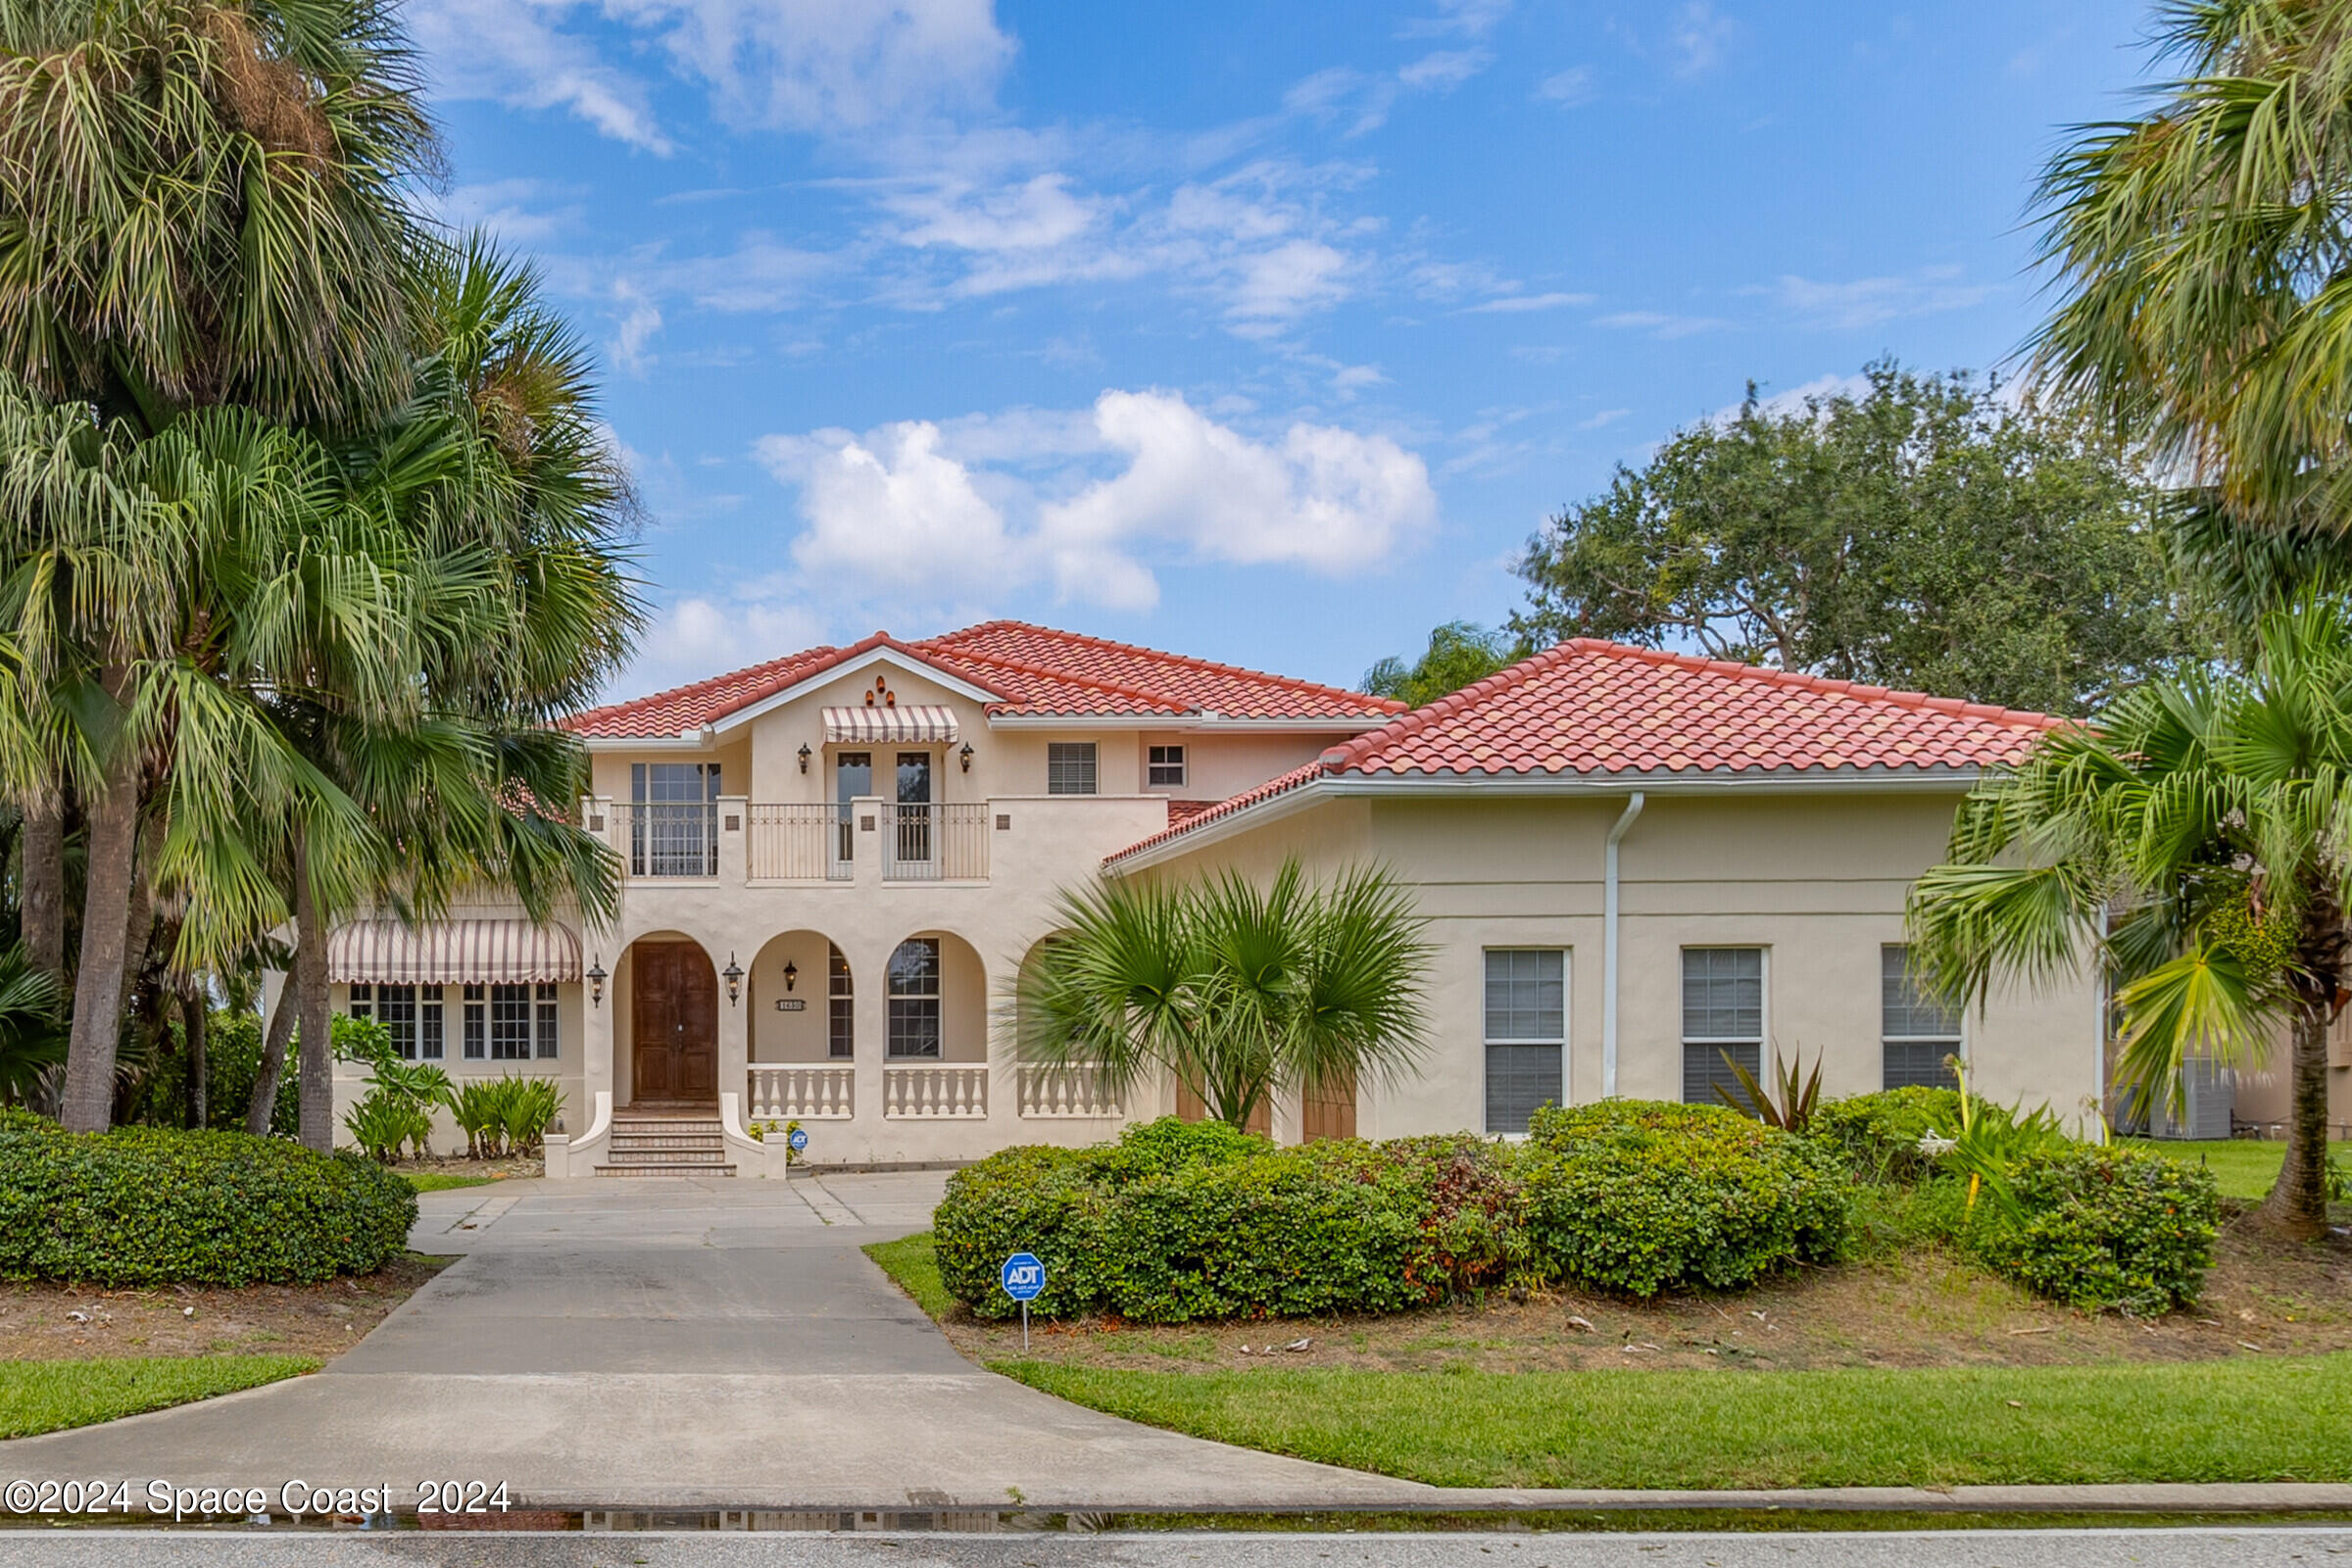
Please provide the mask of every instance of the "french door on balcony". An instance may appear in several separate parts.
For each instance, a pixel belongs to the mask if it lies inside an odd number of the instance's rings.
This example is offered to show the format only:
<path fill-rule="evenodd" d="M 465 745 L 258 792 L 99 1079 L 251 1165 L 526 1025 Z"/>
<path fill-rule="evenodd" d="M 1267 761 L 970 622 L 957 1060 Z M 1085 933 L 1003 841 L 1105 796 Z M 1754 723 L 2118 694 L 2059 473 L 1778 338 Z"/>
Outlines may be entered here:
<path fill-rule="evenodd" d="M 899 865 L 927 865 L 933 858 L 933 842 L 931 756 L 926 752 L 903 752 L 897 755 L 895 831 L 892 859 Z"/>
<path fill-rule="evenodd" d="M 853 804 L 856 799 L 872 795 L 873 774 L 871 754 L 864 752 L 841 752 L 835 758 L 837 808 L 838 812 L 836 855 L 837 862 L 847 865 L 856 859 L 856 825 Z"/>
<path fill-rule="evenodd" d="M 630 840 L 631 875 L 643 877 L 699 877 L 718 874 L 716 803 L 720 792 L 720 771 L 718 763 L 632 763 L 632 804 Z"/>

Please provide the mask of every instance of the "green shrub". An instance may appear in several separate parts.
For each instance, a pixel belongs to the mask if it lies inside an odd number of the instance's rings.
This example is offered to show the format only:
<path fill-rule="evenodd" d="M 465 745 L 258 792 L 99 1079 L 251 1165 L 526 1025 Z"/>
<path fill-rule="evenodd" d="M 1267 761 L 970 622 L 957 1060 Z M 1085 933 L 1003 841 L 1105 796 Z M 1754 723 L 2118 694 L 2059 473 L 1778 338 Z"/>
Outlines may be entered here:
<path fill-rule="evenodd" d="M 1075 1316 L 1101 1308 L 1105 1273 L 1104 1226 L 1110 1201 L 1107 1191 L 1091 1178 L 1090 1166 L 1102 1152 L 1016 1146 L 951 1175 L 933 1225 L 937 1262 L 946 1288 L 979 1316 L 1002 1318 L 1018 1310 L 1000 1289 L 1000 1266 L 1013 1253 L 1027 1250 L 1046 1266 L 1046 1291 L 1032 1302 L 1032 1311 L 1047 1316 Z"/>
<path fill-rule="evenodd" d="M 2058 1152 L 2036 1153 L 2011 1163 L 2006 1174 L 2019 1210 L 2015 1218 L 1987 1211 L 1971 1230 L 1977 1250 L 1986 1263 L 2041 1295 L 2086 1309 L 2115 1308 L 2151 1315 L 2193 1300 L 2199 1293 L 2220 1220 L 2219 1189 L 2209 1171 L 2129 1148 L 2079 1146 Z"/>
<path fill-rule="evenodd" d="M 1935 1163 L 1920 1148 L 1921 1139 L 1932 1132 L 1944 1138 L 1955 1137 L 1960 1127 L 1960 1092 L 1955 1088 L 1909 1087 L 1836 1100 L 1816 1109 L 1806 1136 L 1837 1152 L 1860 1175 L 1875 1180 L 1912 1184 L 1929 1175 Z"/>
<path fill-rule="evenodd" d="M 354 1152 L 323 1156 L 280 1139 L 129 1126 L 99 1134 L 72 1134 L 29 1112 L 0 1109 L 0 1278 L 82 1281 L 109 1286 L 313 1281 L 374 1270 L 401 1253 L 416 1215 L 416 1194 L 407 1182 Z"/>
<path fill-rule="evenodd" d="M 427 1105 L 379 1084 L 348 1110 L 342 1121 L 360 1149 L 383 1163 L 399 1160 L 405 1144 L 419 1157 L 425 1153 L 431 1130 L 431 1114 Z"/>
<path fill-rule="evenodd" d="M 551 1079 L 508 1073 L 495 1080 L 472 1080 L 445 1099 L 460 1129 L 467 1135 L 469 1155 L 482 1159 L 536 1153 L 542 1146 L 544 1135 L 564 1109 L 561 1092 Z"/>
<path fill-rule="evenodd" d="M 1789 1261 L 1827 1261 L 1839 1256 L 1847 1235 L 1849 1176 L 1833 1157 L 1806 1141 L 1718 1106 L 1621 1101 L 1568 1109 L 1542 1107 L 1531 1120 L 1532 1154 L 1525 1171 L 1528 1237 L 1536 1268 L 1545 1275 L 1645 1298 L 1669 1288 L 1736 1289 Z"/>

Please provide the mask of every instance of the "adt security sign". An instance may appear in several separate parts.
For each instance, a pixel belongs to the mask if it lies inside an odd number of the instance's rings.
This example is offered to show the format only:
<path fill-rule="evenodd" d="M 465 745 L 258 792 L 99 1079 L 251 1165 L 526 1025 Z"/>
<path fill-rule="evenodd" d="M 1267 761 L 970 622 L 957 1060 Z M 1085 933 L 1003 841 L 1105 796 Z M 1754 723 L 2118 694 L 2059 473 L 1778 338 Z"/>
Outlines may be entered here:
<path fill-rule="evenodd" d="M 808 1135 L 805 1129 L 795 1127 L 790 1134 L 788 1141 L 790 1149 L 796 1153 L 805 1152 L 808 1143 Z"/>
<path fill-rule="evenodd" d="M 1028 1348 L 1029 1302 L 1043 1292 L 1047 1280 L 1043 1263 L 1031 1253 L 1022 1250 L 1009 1256 L 1001 1268 L 1001 1284 L 1005 1294 L 1021 1304 L 1024 1351 Z"/>
<path fill-rule="evenodd" d="M 1005 1294 L 1018 1301 L 1026 1302 L 1041 1295 L 1045 1287 L 1045 1271 L 1042 1262 L 1031 1253 L 1022 1250 L 1008 1257 L 1001 1269 L 1001 1283 Z"/>

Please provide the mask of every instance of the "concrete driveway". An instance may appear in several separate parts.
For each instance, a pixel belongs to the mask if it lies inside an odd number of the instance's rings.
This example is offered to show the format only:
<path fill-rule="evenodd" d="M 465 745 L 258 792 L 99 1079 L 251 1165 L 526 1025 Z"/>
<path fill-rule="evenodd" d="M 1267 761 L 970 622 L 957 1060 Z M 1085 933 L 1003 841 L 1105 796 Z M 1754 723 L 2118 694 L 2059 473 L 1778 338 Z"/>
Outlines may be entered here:
<path fill-rule="evenodd" d="M 423 1196 L 415 1248 L 463 1256 L 320 1375 L 99 1427 L 0 1444 L 0 1476 L 166 1480 L 181 1486 L 385 1485 L 406 1500 L 426 1478 L 506 1482 L 514 1500 L 557 1506 L 808 1508 L 1036 1506 L 1084 1510 L 1435 1504 L 1437 1489 L 1186 1439 L 1084 1410 L 973 1368 L 858 1249 L 926 1227 L 945 1179 L 941 1173 L 879 1173 L 794 1181 L 663 1179 L 514 1182 Z"/>

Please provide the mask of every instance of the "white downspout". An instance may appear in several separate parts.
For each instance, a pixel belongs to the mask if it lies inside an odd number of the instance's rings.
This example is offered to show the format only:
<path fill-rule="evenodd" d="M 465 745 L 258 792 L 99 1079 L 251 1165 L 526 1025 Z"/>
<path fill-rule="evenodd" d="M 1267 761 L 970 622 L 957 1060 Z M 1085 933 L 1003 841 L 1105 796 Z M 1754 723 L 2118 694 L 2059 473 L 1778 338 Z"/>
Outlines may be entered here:
<path fill-rule="evenodd" d="M 1604 859 L 1602 1075 L 1602 1098 L 1611 1100 L 1617 1096 L 1619 975 L 1619 848 L 1621 840 L 1644 808 L 1645 794 L 1636 790 L 1628 797 L 1626 806 L 1607 835 Z"/>

